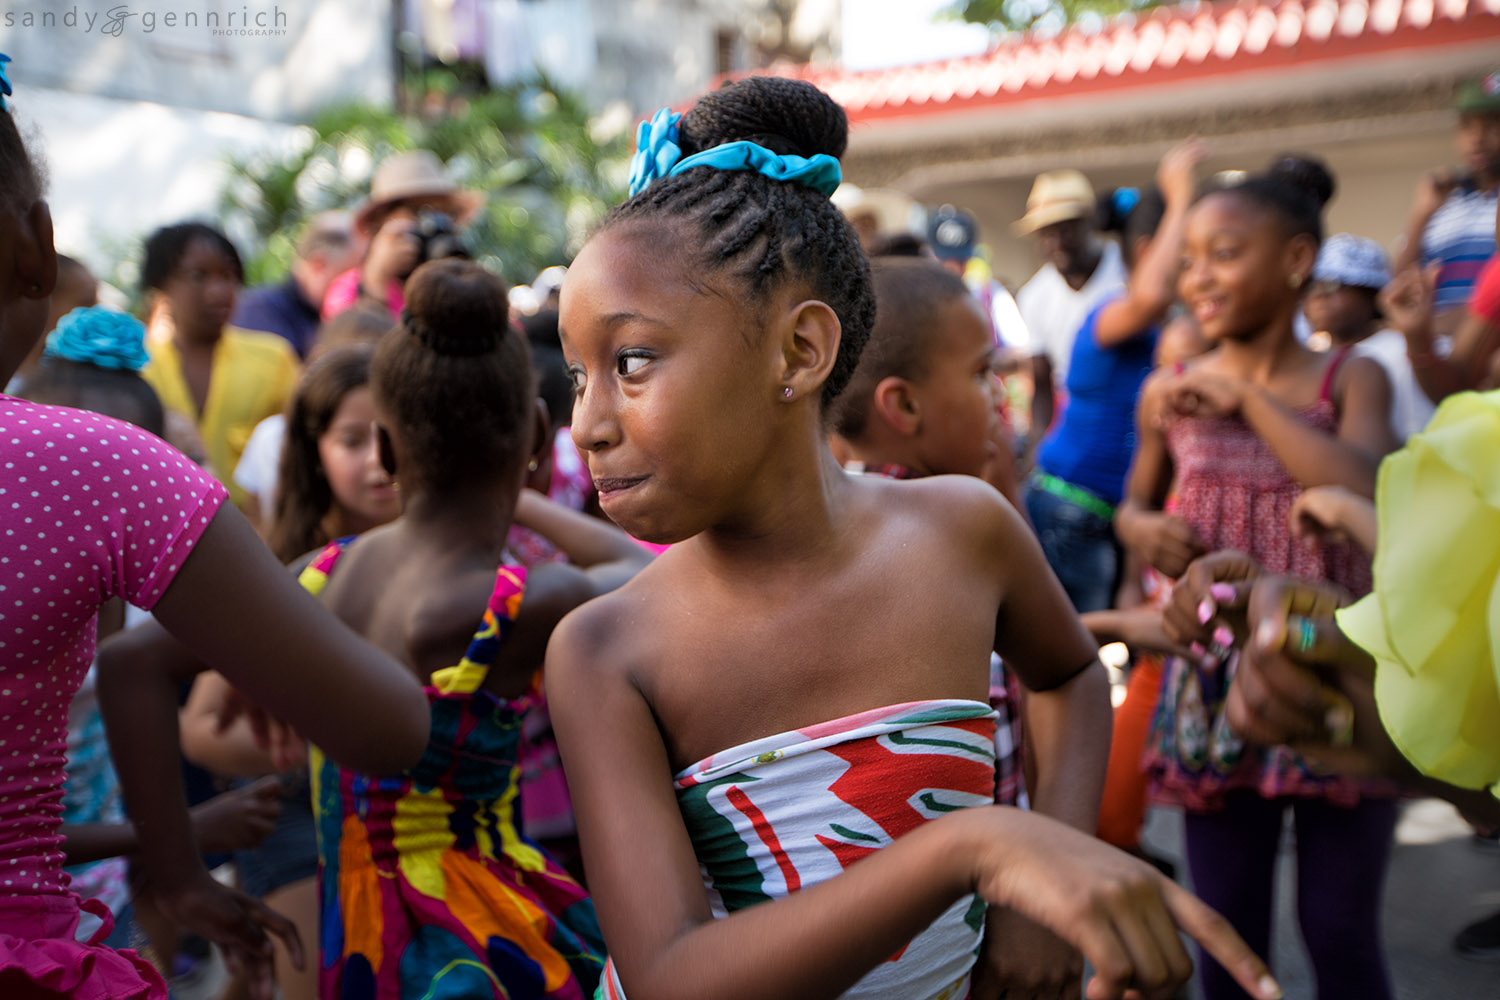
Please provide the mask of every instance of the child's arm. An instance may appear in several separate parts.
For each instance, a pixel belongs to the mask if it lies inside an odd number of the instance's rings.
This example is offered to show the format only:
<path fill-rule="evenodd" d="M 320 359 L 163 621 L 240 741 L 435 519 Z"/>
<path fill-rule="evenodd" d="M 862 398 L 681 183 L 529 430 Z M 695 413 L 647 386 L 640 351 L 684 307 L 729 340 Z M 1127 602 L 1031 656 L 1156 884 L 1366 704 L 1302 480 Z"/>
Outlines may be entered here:
<path fill-rule="evenodd" d="M 765 996 L 835 997 L 894 953 L 952 904 L 975 891 L 994 904 L 1014 906 L 1080 945 L 1101 972 L 1089 996 L 1114 998 L 1132 983 L 1154 991 L 1184 979 L 1190 969 L 1176 937 L 1174 922 L 1205 941 L 1255 996 L 1276 995 L 1262 962 L 1253 957 L 1223 921 L 1164 878 L 1083 834 L 1020 811 L 998 807 L 965 810 L 926 824 L 831 879 L 783 898 L 713 919 L 702 884 L 698 864 L 675 798 L 666 750 L 650 706 L 627 668 L 618 614 L 604 600 L 577 610 L 554 633 L 546 668 L 549 702 L 573 797 L 600 922 L 625 991 L 633 1000 L 758 999 Z"/>
<path fill-rule="evenodd" d="M 1433 308 L 1434 289 L 1440 267 L 1433 265 L 1427 268 L 1412 267 L 1398 271 L 1380 295 L 1380 305 L 1388 322 L 1404 334 L 1414 375 L 1428 399 L 1438 403 L 1453 393 L 1477 388 L 1485 378 L 1490 360 L 1500 342 L 1500 317 L 1495 314 L 1493 299 L 1482 295 L 1483 277 L 1454 335 L 1451 352 L 1445 358 L 1436 353 Z"/>
<path fill-rule="evenodd" d="M 1161 511 L 1171 486 L 1173 468 L 1163 428 L 1169 375 L 1159 372 L 1149 377 L 1143 387 L 1137 410 L 1137 446 L 1127 478 L 1125 499 L 1116 510 L 1114 528 L 1120 543 L 1167 576 L 1174 578 L 1182 574 L 1189 563 L 1208 548 L 1191 524 Z"/>
<path fill-rule="evenodd" d="M 994 505 L 982 550 L 996 553 L 997 570 L 1003 580 L 1004 596 L 995 627 L 995 650 L 1028 690 L 1026 705 L 1028 730 L 1032 738 L 1038 785 L 1031 790 L 1033 808 L 1082 830 L 1094 831 L 1110 742 L 1112 716 L 1107 676 L 1097 657 L 1097 645 L 1082 624 L 1031 532 L 1013 511 Z"/>
<path fill-rule="evenodd" d="M 1335 388 L 1341 418 L 1336 436 L 1308 425 L 1289 407 L 1261 387 L 1241 379 L 1193 368 L 1172 380 L 1171 393 L 1174 407 L 1181 414 L 1210 417 L 1240 415 L 1267 444 L 1293 477 L 1305 486 L 1341 485 L 1365 496 L 1372 496 L 1379 459 L 1395 445 L 1390 427 L 1390 386 L 1382 368 L 1369 358 L 1351 358 L 1341 367 Z"/>
<path fill-rule="evenodd" d="M 273 773 L 280 770 L 268 749 L 257 740 L 249 718 L 241 715 L 227 726 L 221 725 L 227 702 L 233 695 L 233 688 L 222 675 L 207 670 L 196 678 L 187 702 L 180 712 L 182 754 L 191 762 L 216 774 L 228 777 L 249 777 Z M 162 631 L 165 641 L 176 643 Z"/>
<path fill-rule="evenodd" d="M 1375 504 L 1369 499 L 1338 486 L 1323 486 L 1305 490 L 1294 502 L 1290 511 L 1291 528 L 1298 536 L 1307 537 L 1327 533 L 1339 541 L 1343 535 L 1371 553 L 1375 551 L 1378 533 L 1378 521 Z"/>
<path fill-rule="evenodd" d="M 397 770 L 414 764 L 424 750 L 431 719 L 416 677 L 397 661 L 365 643 L 330 614 L 285 571 L 236 509 L 222 505 L 153 609 L 158 620 L 199 659 L 213 664 L 251 698 L 298 727 L 348 766 L 377 771 Z M 252 997 L 269 1000 L 274 990 L 267 930 L 283 938 L 300 967 L 301 949 L 293 925 L 255 900 L 217 884 L 203 868 L 195 846 L 180 779 L 177 686 L 184 679 L 147 657 L 117 658 L 110 655 L 125 635 L 100 650 L 98 689 L 122 790 L 140 836 L 141 855 L 166 913 L 224 947 L 249 970 Z"/>
<path fill-rule="evenodd" d="M 1101 348 L 1110 348 L 1136 337 L 1161 320 L 1177 297 L 1177 278 L 1181 270 L 1181 247 L 1187 214 L 1195 196 L 1194 170 L 1207 152 L 1198 140 L 1189 140 L 1169 150 L 1162 159 L 1157 172 L 1157 182 L 1165 201 L 1165 212 L 1149 245 L 1131 275 L 1126 295 L 1113 300 L 1102 308 L 1096 323 L 1095 338 Z"/>
<path fill-rule="evenodd" d="M 1029 794 L 1033 810 L 1090 835 L 1096 830 L 1111 737 L 1112 713 L 1107 674 L 1097 658 L 1097 646 L 1081 622 L 1031 532 L 1010 510 L 996 510 L 989 520 L 989 537 L 977 539 L 976 550 L 996 553 L 1004 597 L 996 622 L 994 648 L 1027 689 L 1023 704 L 1026 721 Z M 1082 967 L 1076 950 L 1013 910 L 991 910 L 978 971 L 981 984 L 1010 992 L 1077 993 Z M 964 523 L 985 523 L 977 512 Z"/>
<path fill-rule="evenodd" d="M 190 814 L 195 840 L 202 853 L 214 854 L 253 848 L 273 831 L 281 809 L 279 780 L 273 777 L 224 792 L 192 808 Z M 132 854 L 139 850 L 140 840 L 134 823 L 104 823 L 65 824 L 61 829 L 66 864 L 72 865 Z"/>
<path fill-rule="evenodd" d="M 515 522 L 537 533 L 558 547 L 573 565 L 588 572 L 599 584 L 597 592 L 601 593 L 623 584 L 652 560 L 652 553 L 611 523 L 556 504 L 533 490 L 523 489 L 516 505 Z"/>
<path fill-rule="evenodd" d="M 1170 655 L 1188 655 L 1191 651 L 1171 639 L 1165 631 L 1162 612 L 1154 607 L 1141 606 L 1127 609 L 1109 609 L 1080 614 L 1081 621 L 1100 645 L 1119 641 L 1134 649 Z"/>

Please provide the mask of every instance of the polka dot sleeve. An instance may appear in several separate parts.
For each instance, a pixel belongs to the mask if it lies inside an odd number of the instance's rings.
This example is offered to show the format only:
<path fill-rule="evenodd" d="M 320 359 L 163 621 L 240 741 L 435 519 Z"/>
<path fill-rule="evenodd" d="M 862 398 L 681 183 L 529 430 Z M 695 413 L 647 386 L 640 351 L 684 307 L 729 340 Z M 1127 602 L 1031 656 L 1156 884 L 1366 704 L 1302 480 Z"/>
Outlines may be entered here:
<path fill-rule="evenodd" d="M 158 601 L 228 494 L 223 486 L 165 442 L 130 424 L 85 411 L 5 401 L 0 446 L 8 458 L 6 491 L 14 497 L 5 512 L 17 518 L 37 559 L 52 569 L 58 569 L 93 593 L 73 595 L 87 603 L 119 596 L 148 611 Z"/>

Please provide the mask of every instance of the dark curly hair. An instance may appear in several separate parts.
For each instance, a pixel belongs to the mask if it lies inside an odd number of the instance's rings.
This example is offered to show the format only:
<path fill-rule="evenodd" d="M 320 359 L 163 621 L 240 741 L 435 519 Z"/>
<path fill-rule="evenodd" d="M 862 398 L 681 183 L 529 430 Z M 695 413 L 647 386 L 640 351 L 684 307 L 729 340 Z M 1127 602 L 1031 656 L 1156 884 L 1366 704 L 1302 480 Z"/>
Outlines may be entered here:
<path fill-rule="evenodd" d="M 659 180 L 612 211 L 600 229 L 635 220 L 682 219 L 696 224 L 702 262 L 711 273 L 729 268 L 751 297 L 760 297 L 793 281 L 806 281 L 813 294 L 834 309 L 843 330 L 836 360 L 821 393 L 825 407 L 836 397 L 851 378 L 875 320 L 875 303 L 867 259 L 851 226 L 828 197 L 799 183 L 778 181 L 751 171 L 725 171 L 704 165 Z M 684 157 L 733 141 L 750 140 L 780 155 L 842 157 L 847 145 L 848 124 L 844 111 L 827 95 L 807 82 L 768 76 L 744 78 L 702 97 L 680 122 L 679 144 Z"/>
<path fill-rule="evenodd" d="M 238 281 L 243 285 L 244 271 L 242 260 L 234 245 L 223 232 L 212 226 L 197 222 L 188 222 L 160 228 L 151 234 L 146 240 L 141 271 L 142 290 L 161 290 L 177 269 L 189 247 L 195 241 L 206 241 L 227 258 Z"/>
<path fill-rule="evenodd" d="M 401 323 L 379 342 L 370 377 L 378 407 L 405 443 L 404 465 L 396 471 L 407 494 L 415 481 L 435 490 L 491 481 L 516 472 L 529 456 L 536 395 L 527 342 L 510 324 L 506 285 L 497 277 L 471 261 L 449 258 L 423 263 L 405 285 L 406 307 Z"/>

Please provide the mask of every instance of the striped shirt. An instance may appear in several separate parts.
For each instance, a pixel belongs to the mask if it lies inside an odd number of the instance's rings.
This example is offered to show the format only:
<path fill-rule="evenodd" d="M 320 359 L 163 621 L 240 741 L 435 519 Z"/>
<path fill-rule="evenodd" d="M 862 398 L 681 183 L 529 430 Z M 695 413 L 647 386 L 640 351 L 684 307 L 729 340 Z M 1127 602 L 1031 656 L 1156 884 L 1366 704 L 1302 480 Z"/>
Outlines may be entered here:
<path fill-rule="evenodd" d="M 1433 306 L 1438 312 L 1463 306 L 1467 301 L 1483 264 L 1496 252 L 1496 214 L 1498 189 L 1493 188 L 1487 191 L 1468 189 L 1455 190 L 1431 218 L 1424 230 L 1422 240 L 1422 262 L 1424 266 L 1433 262 L 1441 263 Z"/>

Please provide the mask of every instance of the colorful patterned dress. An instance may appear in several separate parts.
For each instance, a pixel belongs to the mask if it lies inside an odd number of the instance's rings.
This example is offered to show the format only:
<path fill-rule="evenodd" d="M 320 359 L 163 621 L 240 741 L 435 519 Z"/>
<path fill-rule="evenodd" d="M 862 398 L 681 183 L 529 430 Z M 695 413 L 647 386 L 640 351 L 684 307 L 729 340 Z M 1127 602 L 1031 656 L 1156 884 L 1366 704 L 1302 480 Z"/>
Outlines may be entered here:
<path fill-rule="evenodd" d="M 343 769 L 314 750 L 312 768 L 320 860 L 321 936 L 320 996 L 326 1000 L 450 1000 L 484 998 L 580 1000 L 596 987 L 604 949 L 592 903 L 582 888 L 517 830 L 518 747 L 523 719 L 536 694 L 505 701 L 481 688 L 522 600 L 526 572 L 519 567 L 501 566 L 484 618 L 462 662 L 434 674 L 426 692 L 433 714 L 427 753 L 410 772 L 376 777 Z M 304 571 L 301 582 L 314 593 L 321 592 L 348 539 L 328 546 Z"/>
<path fill-rule="evenodd" d="M 702 759 L 675 776 L 676 797 L 701 870 L 711 909 L 716 917 L 782 897 L 835 876 L 924 823 L 954 811 L 993 803 L 996 713 L 986 704 L 964 700 L 932 700 L 895 705 L 749 742 Z M 896 997 L 906 1000 L 957 1000 L 968 994 L 969 974 L 980 944 L 986 907 L 980 896 L 968 896 L 957 903 L 843 995 L 843 1000 Z M 623 1000 L 624 991 L 610 964 L 598 995 L 605 1000 Z"/>
<path fill-rule="evenodd" d="M 1302 488 L 1264 441 L 1242 418 L 1187 418 L 1173 421 L 1166 438 L 1173 461 L 1175 501 L 1168 510 L 1190 522 L 1212 551 L 1234 550 L 1249 554 L 1269 572 L 1314 581 L 1331 581 L 1359 597 L 1370 590 L 1371 558 L 1351 544 L 1335 545 L 1297 539 L 1290 530 L 1289 513 Z M 1233 653 L 1209 669 L 1181 658 L 1172 658 L 1164 675 L 1162 695 L 1147 743 L 1146 765 L 1152 776 L 1154 800 L 1202 811 L 1220 809 L 1227 791 L 1248 787 L 1268 798 L 1292 796 L 1325 798 L 1341 805 L 1352 805 L 1364 794 L 1389 794 L 1388 785 L 1315 772 L 1290 748 L 1247 746 L 1229 727 L 1222 708 L 1238 659 Z M 1337 432 L 1337 412 L 1329 391 L 1342 354 L 1330 362 L 1317 403 L 1297 413 L 1302 422 L 1331 435 Z"/>

